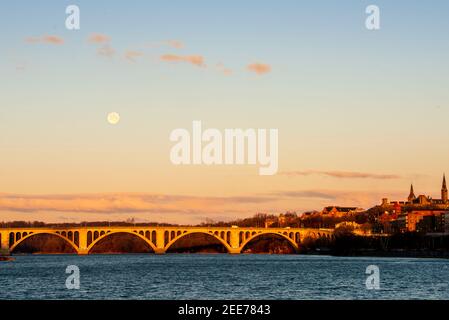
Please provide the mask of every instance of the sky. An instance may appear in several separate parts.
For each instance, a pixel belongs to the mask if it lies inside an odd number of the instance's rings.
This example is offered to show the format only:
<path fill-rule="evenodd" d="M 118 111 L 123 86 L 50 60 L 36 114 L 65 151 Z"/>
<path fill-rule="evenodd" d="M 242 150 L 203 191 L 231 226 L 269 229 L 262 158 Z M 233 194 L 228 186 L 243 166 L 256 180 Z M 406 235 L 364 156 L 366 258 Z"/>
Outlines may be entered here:
<path fill-rule="evenodd" d="M 0 221 L 14 220 L 68 222 L 129 219 L 191 224 L 211 219 L 216 221 L 247 217 L 259 212 L 274 213 L 293 211 L 319 210 L 328 205 L 369 207 L 380 203 L 382 197 L 405 200 L 412 182 L 416 193 L 438 197 L 443 173 L 449 173 L 449 89 L 449 36 L 448 1 L 433 1 L 431 6 L 422 1 L 247 1 L 236 2 L 212 1 L 42 1 L 35 5 L 20 1 L 1 1 L 0 10 Z M 169 139 L 170 132 L 177 128 L 191 129 L 194 120 L 201 120 L 204 128 L 274 128 L 279 130 L 279 171 L 273 176 L 260 176 L 255 165 L 172 165 L 169 155 L 173 144 Z M 367 30 L 365 8 L 372 3 L 380 8 L 380 30 Z M 65 29 L 66 7 L 74 4 L 80 8 L 80 30 Z M 115 126 L 107 122 L 107 114 L 117 112 L 121 119 Z"/>

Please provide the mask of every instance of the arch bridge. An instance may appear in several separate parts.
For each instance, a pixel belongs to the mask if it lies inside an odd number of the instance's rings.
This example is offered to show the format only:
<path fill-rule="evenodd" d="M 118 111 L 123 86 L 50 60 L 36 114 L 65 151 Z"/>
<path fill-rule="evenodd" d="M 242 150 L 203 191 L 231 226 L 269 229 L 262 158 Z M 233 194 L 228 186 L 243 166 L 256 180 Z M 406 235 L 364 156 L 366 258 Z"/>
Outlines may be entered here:
<path fill-rule="evenodd" d="M 226 249 L 229 253 L 236 254 L 241 253 L 244 247 L 251 241 L 262 235 L 273 235 L 281 237 L 287 240 L 295 250 L 298 250 L 301 243 L 306 237 L 313 238 L 329 238 L 333 237 L 333 229 L 293 228 L 259 228 L 229 227 L 150 227 L 143 226 L 127 227 L 89 227 L 43 228 L 0 228 L 0 238 L 1 248 L 3 252 L 11 252 L 21 243 L 27 239 L 36 235 L 43 234 L 53 235 L 63 239 L 72 247 L 77 254 L 88 254 L 95 245 L 101 240 L 113 234 L 120 233 L 132 234 L 136 237 L 141 239 L 151 247 L 156 254 L 164 254 L 175 243 L 186 235 L 195 233 L 206 234 L 218 240 Z"/>

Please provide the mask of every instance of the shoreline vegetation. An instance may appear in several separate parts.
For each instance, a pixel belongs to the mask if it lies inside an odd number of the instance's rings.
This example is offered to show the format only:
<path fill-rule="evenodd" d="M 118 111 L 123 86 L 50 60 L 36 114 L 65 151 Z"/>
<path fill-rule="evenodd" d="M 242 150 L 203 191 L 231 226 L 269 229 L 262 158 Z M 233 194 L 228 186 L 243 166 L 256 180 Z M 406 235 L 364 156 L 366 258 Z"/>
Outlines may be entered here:
<path fill-rule="evenodd" d="M 435 258 L 442 259 L 449 259 L 449 252 L 445 251 L 431 251 L 409 250 L 374 251 L 373 250 L 357 251 L 345 254 L 336 254 L 326 250 L 316 250 L 318 251 L 313 251 L 293 253 L 299 255 L 327 256 L 340 257 L 353 257 L 376 258 L 413 258 L 420 259 L 424 258 L 431 259 Z M 13 256 L 0 256 L 0 262 L 6 262 L 15 260 L 14 256 L 43 255 L 77 255 L 73 253 L 37 252 L 32 253 L 14 253 Z M 99 253 L 95 253 L 92 255 L 139 255 L 144 253 L 116 252 L 103 252 Z M 179 252 L 182 254 L 194 254 L 215 255 L 226 254 L 226 253 L 203 251 L 198 251 L 194 252 Z M 290 253 L 268 252 L 245 252 L 244 254 L 269 255 L 281 255 L 292 254 Z M 166 253 L 170 255 L 174 253 Z"/>
<path fill-rule="evenodd" d="M 0 256 L 0 262 L 12 261 L 16 260 L 12 257 L 10 256 Z"/>

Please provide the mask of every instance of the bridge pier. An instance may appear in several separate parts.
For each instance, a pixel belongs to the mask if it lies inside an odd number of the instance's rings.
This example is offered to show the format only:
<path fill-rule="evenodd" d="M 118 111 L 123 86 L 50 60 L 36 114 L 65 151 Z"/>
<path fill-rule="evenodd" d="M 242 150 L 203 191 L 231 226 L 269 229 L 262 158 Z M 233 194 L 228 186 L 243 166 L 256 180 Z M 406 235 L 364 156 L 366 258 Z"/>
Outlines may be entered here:
<path fill-rule="evenodd" d="M 9 233 L 5 231 L 1 231 L 3 232 L 0 232 L 0 255 L 8 255 L 10 254 L 9 245 Z"/>
<path fill-rule="evenodd" d="M 164 254 L 166 253 L 165 246 L 166 245 L 165 243 L 164 230 L 156 230 L 156 244 L 155 253 L 158 254 Z"/>
<path fill-rule="evenodd" d="M 81 229 L 79 232 L 79 242 L 78 255 L 88 255 L 89 253 L 87 242 L 87 232 L 89 232 L 85 229 Z"/>
<path fill-rule="evenodd" d="M 231 231 L 230 238 L 230 244 L 229 253 L 232 254 L 239 254 L 240 252 L 239 230 L 235 228 L 234 227 Z"/>

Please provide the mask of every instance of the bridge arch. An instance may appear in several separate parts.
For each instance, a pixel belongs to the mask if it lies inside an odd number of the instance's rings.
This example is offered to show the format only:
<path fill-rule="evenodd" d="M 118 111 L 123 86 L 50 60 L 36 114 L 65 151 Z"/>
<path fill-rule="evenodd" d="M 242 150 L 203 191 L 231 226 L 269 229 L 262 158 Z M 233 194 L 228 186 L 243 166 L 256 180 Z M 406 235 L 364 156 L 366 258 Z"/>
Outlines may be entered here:
<path fill-rule="evenodd" d="M 293 239 L 289 238 L 285 231 L 283 234 L 282 232 L 266 231 L 262 231 L 260 232 L 259 232 L 254 235 L 252 235 L 247 239 L 240 244 L 239 251 L 240 252 L 243 250 L 246 245 L 255 239 L 263 235 L 273 235 L 278 236 L 287 240 L 293 247 L 296 252 L 299 248 L 299 245 Z"/>
<path fill-rule="evenodd" d="M 117 234 L 130 234 L 136 237 L 141 239 L 150 246 L 153 251 L 156 252 L 156 246 L 148 239 L 145 236 L 135 232 L 123 230 L 119 230 L 117 231 L 113 231 L 104 233 L 103 235 L 99 235 L 99 237 L 91 242 L 87 249 L 88 254 L 94 246 L 100 241 L 112 235 Z"/>
<path fill-rule="evenodd" d="M 192 234 L 205 234 L 212 237 L 216 239 L 225 247 L 229 254 L 232 250 L 229 244 L 224 240 L 214 233 L 210 233 L 205 231 L 195 230 L 191 230 L 193 231 L 188 231 L 181 234 L 173 239 L 167 243 L 164 249 L 164 251 L 166 251 L 176 242 L 187 235 Z"/>
<path fill-rule="evenodd" d="M 12 251 L 20 244 L 27 239 L 34 236 L 39 235 L 43 235 L 43 234 L 56 236 L 64 240 L 71 245 L 72 248 L 74 249 L 76 253 L 79 253 L 79 249 L 77 245 L 74 242 L 58 233 L 54 232 L 42 231 L 44 232 L 37 232 L 29 233 L 25 235 L 18 240 L 9 248 L 10 252 L 14 252 Z"/>

